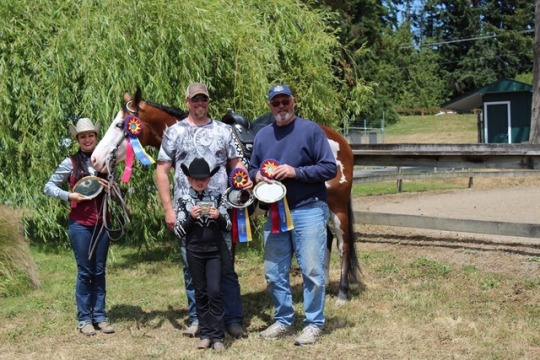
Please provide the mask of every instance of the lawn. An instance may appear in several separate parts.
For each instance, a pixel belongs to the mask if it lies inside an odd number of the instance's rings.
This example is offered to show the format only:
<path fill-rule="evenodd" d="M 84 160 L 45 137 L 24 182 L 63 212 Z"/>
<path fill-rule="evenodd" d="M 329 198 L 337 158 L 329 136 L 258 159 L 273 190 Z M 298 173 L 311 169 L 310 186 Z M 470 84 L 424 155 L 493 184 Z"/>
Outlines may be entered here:
<path fill-rule="evenodd" d="M 339 275 L 339 257 L 334 247 L 331 259 L 330 283 L 327 291 L 326 328 L 319 342 L 312 346 L 298 347 L 293 345 L 294 337 L 273 341 L 262 341 L 257 333 L 272 321 L 272 307 L 267 293 L 262 267 L 261 246 L 259 241 L 238 247 L 236 267 L 240 280 L 248 338 L 237 340 L 226 338 L 227 351 L 219 354 L 195 349 L 198 340 L 182 337 L 181 333 L 187 319 L 186 301 L 178 253 L 175 245 L 164 240 L 151 250 L 126 247 L 123 242 L 112 244 L 108 265 L 108 314 L 117 332 L 111 335 L 99 334 L 88 339 L 76 332 L 74 289 L 76 268 L 72 253 L 69 249 L 55 250 L 29 247 L 40 285 L 37 289 L 24 291 L 18 295 L 0 297 L 0 359 L 205 359 L 218 357 L 228 359 L 540 359 L 540 277 L 538 272 L 504 272 L 481 266 L 483 254 L 473 248 L 434 247 L 431 253 L 420 247 L 379 244 L 372 238 L 368 241 L 366 232 L 358 231 L 359 240 L 356 244 L 368 288 L 364 290 L 352 289 L 349 303 L 342 306 L 335 305 Z M 453 143 L 474 142 L 476 125 L 474 117 L 446 115 L 437 117 L 411 117 L 386 129 L 387 142 L 444 142 Z M 294 327 L 298 331 L 302 328 L 301 279 L 296 268 L 291 273 L 298 319 Z M 497 252 L 495 258 L 509 256 L 527 268 L 537 268 L 539 256 Z M 459 255 L 462 261 L 456 262 L 445 256 L 446 252 Z"/>

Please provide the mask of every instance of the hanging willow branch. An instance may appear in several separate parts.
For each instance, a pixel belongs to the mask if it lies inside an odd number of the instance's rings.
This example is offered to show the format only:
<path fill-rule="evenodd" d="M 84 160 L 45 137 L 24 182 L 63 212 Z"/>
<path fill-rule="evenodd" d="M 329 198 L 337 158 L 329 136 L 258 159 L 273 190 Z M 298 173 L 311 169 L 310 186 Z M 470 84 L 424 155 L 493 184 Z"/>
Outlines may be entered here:
<path fill-rule="evenodd" d="M 327 124 L 339 124 L 348 114 L 344 105 L 350 90 L 344 83 L 336 66 L 340 51 L 335 32 L 323 21 L 324 14 L 308 8 L 300 2 L 280 0 L 241 1 L 211 0 L 204 1 L 172 0 L 35 1 L 27 0 L 4 0 L 0 6 L 0 102 L 3 110 L 0 114 L 0 202 L 34 211 L 27 219 L 27 232 L 33 239 L 48 242 L 66 241 L 67 205 L 42 195 L 43 185 L 60 161 L 75 150 L 76 145 L 69 137 L 67 123 L 85 117 L 101 121 L 106 127 L 119 109 L 124 91 L 134 92 L 137 86 L 142 88 L 145 99 L 168 105 L 182 106 L 186 84 L 192 81 L 203 81 L 208 84 L 213 98 L 211 113 L 218 119 L 230 107 L 252 119 L 267 111 L 265 100 L 267 89 L 276 81 L 285 81 L 296 91 L 302 115 Z M 152 168 L 136 167 L 132 181 L 125 189 L 135 218 L 130 241 L 151 243 L 163 238 L 162 213 L 156 197 Z M 369 87 L 357 87 L 353 93 L 359 100 L 370 91 Z"/>

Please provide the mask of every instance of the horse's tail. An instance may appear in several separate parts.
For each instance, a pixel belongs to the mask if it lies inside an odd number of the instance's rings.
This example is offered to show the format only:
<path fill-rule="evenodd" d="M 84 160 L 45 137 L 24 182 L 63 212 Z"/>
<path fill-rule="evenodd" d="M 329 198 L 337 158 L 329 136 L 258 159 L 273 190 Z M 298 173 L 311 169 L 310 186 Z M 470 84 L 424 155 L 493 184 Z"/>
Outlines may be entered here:
<path fill-rule="evenodd" d="M 362 288 L 366 287 L 366 283 L 365 283 L 363 278 L 363 274 L 358 256 L 356 250 L 355 245 L 357 238 L 356 233 L 354 227 L 354 215 L 352 207 L 352 199 L 350 199 L 348 203 L 348 212 L 349 218 L 348 227 L 350 239 L 349 244 L 349 248 L 348 273 L 346 274 L 348 283 L 351 284 L 359 284 Z"/>

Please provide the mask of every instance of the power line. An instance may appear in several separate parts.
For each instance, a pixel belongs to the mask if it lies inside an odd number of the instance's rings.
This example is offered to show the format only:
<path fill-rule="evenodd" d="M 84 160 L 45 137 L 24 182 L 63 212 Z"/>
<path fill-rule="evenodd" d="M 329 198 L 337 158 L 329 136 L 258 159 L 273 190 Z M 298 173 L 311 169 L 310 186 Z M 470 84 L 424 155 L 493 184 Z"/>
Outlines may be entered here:
<path fill-rule="evenodd" d="M 482 36 L 469 38 L 461 39 L 451 40 L 440 42 L 430 43 L 426 43 L 419 45 L 406 45 L 399 47 L 402 48 L 408 48 L 420 46 L 423 47 L 430 46 L 434 46 L 447 44 L 464 42 L 490 38 L 495 38 L 499 36 L 500 35 L 494 34 L 492 35 Z M 534 32 L 534 29 L 531 29 L 527 30 L 517 31 L 518 34 Z"/>

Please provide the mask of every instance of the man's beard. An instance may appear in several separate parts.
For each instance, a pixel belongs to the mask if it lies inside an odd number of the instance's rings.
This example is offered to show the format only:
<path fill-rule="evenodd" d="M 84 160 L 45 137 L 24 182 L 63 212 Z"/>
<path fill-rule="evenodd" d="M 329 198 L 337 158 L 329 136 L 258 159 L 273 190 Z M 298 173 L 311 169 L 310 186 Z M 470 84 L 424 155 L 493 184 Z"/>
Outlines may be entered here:
<path fill-rule="evenodd" d="M 207 111 L 205 108 L 197 107 L 194 112 L 195 118 L 199 120 L 202 120 L 207 118 Z"/>
<path fill-rule="evenodd" d="M 291 112 L 287 112 L 285 113 L 281 112 L 274 116 L 278 124 L 287 124 L 292 118 L 294 114 Z"/>

